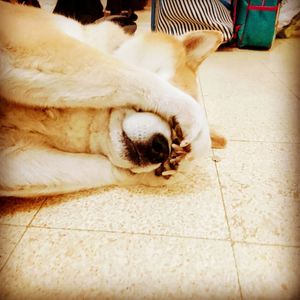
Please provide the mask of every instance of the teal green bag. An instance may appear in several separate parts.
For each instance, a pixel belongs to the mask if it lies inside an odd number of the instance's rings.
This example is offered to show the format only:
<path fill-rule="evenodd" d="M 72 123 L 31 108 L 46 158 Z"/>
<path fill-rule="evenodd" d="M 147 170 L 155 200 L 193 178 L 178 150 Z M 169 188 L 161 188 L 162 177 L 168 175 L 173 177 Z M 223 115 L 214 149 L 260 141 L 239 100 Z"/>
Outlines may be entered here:
<path fill-rule="evenodd" d="M 234 38 L 238 47 L 241 48 L 252 48 L 269 49 L 272 45 L 276 32 L 276 20 L 280 5 L 281 0 L 234 0 L 233 3 Z"/>

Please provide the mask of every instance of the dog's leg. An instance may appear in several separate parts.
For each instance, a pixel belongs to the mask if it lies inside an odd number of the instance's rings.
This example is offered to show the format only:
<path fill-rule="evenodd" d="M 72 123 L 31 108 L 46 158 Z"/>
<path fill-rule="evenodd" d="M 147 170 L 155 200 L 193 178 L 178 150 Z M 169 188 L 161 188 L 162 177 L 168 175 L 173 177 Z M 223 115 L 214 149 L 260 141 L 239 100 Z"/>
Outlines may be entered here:
<path fill-rule="evenodd" d="M 0 152 L 0 196 L 31 197 L 45 195 L 58 194 L 72 192 L 109 185 L 126 185 L 135 183 L 135 177 L 129 171 L 114 167 L 106 157 L 98 155 L 84 154 L 77 154 L 67 153 L 44 147 L 37 147 L 25 148 L 14 146 Z"/>
<path fill-rule="evenodd" d="M 156 113 L 169 121 L 174 116 L 182 128 L 187 143 L 193 142 L 199 135 L 201 130 L 207 130 L 206 118 L 203 108 L 193 98 L 151 73 L 116 61 L 112 58 L 107 61 L 97 52 L 94 60 L 87 62 L 83 67 L 73 61 L 65 70 L 44 70 L 44 66 L 47 66 L 47 62 L 41 62 L 39 56 L 34 64 L 28 67 L 24 66 L 16 67 L 11 64 L 11 59 L 3 53 L 0 59 L 1 68 L 0 73 L 0 93 L 3 98 L 19 104 L 40 107 L 63 108 L 87 108 L 106 109 L 120 107 L 131 107 Z M 74 68 L 78 70 L 72 70 L 68 74 L 68 68 Z M 76 60 L 80 61 L 80 52 Z M 92 50 L 87 46 L 86 52 Z M 64 61 L 58 69 L 63 68 Z M 36 69 L 35 64 L 39 65 Z"/>
<path fill-rule="evenodd" d="M 183 131 L 186 144 L 196 141 L 203 130 L 208 130 L 204 111 L 202 107 L 191 97 L 162 80 L 157 76 L 140 68 L 127 65 L 109 56 L 102 54 L 97 50 L 66 35 L 55 22 L 55 18 L 47 13 L 37 9 L 8 4 L 0 1 L 1 16 L 0 27 L 0 82 L 0 94 L 4 98 L 24 105 L 62 108 L 67 107 L 87 107 L 103 109 L 114 107 L 132 107 L 156 113 L 167 119 L 175 116 Z"/>

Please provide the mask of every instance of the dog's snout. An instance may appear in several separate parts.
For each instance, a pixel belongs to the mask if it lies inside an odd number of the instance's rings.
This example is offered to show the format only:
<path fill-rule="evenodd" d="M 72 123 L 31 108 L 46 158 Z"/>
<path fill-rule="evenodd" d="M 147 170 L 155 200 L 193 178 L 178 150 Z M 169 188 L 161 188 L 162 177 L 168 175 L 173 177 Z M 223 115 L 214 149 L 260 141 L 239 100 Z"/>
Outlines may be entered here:
<path fill-rule="evenodd" d="M 141 166 L 145 166 L 151 164 L 156 164 L 161 163 L 167 160 L 170 153 L 170 149 L 168 139 L 164 135 L 159 133 L 153 135 L 148 139 L 142 142 L 140 141 L 136 141 L 129 139 L 125 132 L 123 132 L 123 140 L 126 146 L 126 157 L 137 165 Z"/>
<path fill-rule="evenodd" d="M 171 145 L 171 131 L 168 123 L 157 115 L 147 112 L 130 112 L 124 118 L 122 124 L 123 133 L 122 134 L 122 142 L 124 146 L 124 150 L 125 158 L 136 166 L 140 168 L 139 171 L 144 170 L 151 171 L 151 165 L 156 168 L 158 164 L 165 162 L 169 157 Z"/>
<path fill-rule="evenodd" d="M 161 163 L 165 161 L 168 157 L 170 152 L 168 140 L 161 134 L 156 134 L 152 137 L 152 141 L 149 144 L 150 149 L 148 158 L 151 163 Z"/>

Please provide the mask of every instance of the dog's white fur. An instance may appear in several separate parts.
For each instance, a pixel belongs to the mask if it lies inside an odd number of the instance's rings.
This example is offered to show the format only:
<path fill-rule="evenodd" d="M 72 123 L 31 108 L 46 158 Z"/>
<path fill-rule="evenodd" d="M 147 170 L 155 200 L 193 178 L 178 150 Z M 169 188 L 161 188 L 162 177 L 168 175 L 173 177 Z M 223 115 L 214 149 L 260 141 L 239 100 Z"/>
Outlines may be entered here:
<path fill-rule="evenodd" d="M 167 180 L 154 176 L 152 171 L 157 165 L 143 167 L 135 165 L 123 157 L 124 146 L 120 139 L 120 132 L 124 129 L 122 124 L 138 110 L 152 112 L 160 116 L 153 131 L 168 135 L 166 119 L 175 116 L 183 131 L 186 143 L 191 143 L 193 151 L 190 157 L 206 151 L 210 145 L 207 122 L 202 106 L 195 101 L 196 93 L 196 69 L 204 58 L 218 47 L 222 38 L 218 32 L 203 32 L 188 35 L 180 41 L 162 34 L 147 34 L 133 38 L 129 37 L 114 24 L 103 23 L 84 26 L 73 20 L 57 15 L 51 15 L 39 9 L 0 2 L 0 66 L 1 135 L 0 142 L 0 195 L 22 197 L 70 192 L 107 185 L 144 183 L 149 185 L 164 184 Z M 145 115 L 152 121 L 154 116 Z"/>

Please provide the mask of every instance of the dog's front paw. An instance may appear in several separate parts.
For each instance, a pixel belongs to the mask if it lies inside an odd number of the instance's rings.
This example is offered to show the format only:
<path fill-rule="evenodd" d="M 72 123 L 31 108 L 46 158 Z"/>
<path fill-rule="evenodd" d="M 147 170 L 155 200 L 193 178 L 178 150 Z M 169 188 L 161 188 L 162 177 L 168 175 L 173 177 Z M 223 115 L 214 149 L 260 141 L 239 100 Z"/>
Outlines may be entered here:
<path fill-rule="evenodd" d="M 172 134 L 171 136 L 172 142 L 171 152 L 169 157 L 156 171 L 157 176 L 163 175 L 167 178 L 175 174 L 182 160 L 192 160 L 207 154 L 211 144 L 209 133 L 208 125 L 204 109 L 201 105 L 187 95 L 185 94 L 181 94 L 182 98 L 180 104 L 178 98 L 175 99 L 173 108 L 169 109 L 174 112 L 174 116 L 169 120 L 169 124 Z"/>
<path fill-rule="evenodd" d="M 183 134 L 183 139 L 180 144 L 180 147 L 185 147 L 188 145 L 192 145 L 200 136 L 202 131 L 207 129 L 208 127 L 207 121 L 205 113 L 204 108 L 192 98 L 184 101 L 185 103 L 175 116 L 176 120 L 179 124 L 182 130 Z"/>
<path fill-rule="evenodd" d="M 205 111 L 202 105 L 189 95 L 183 92 L 176 88 L 169 86 L 167 90 L 165 86 L 161 90 L 161 95 L 162 101 L 155 104 L 156 110 L 155 112 L 159 114 L 163 117 L 168 120 L 175 118 L 179 125 L 181 129 L 183 134 L 183 138 L 179 146 L 181 147 L 185 147 L 188 145 L 194 146 L 192 144 L 199 139 L 202 131 L 207 129 L 208 127 Z"/>

